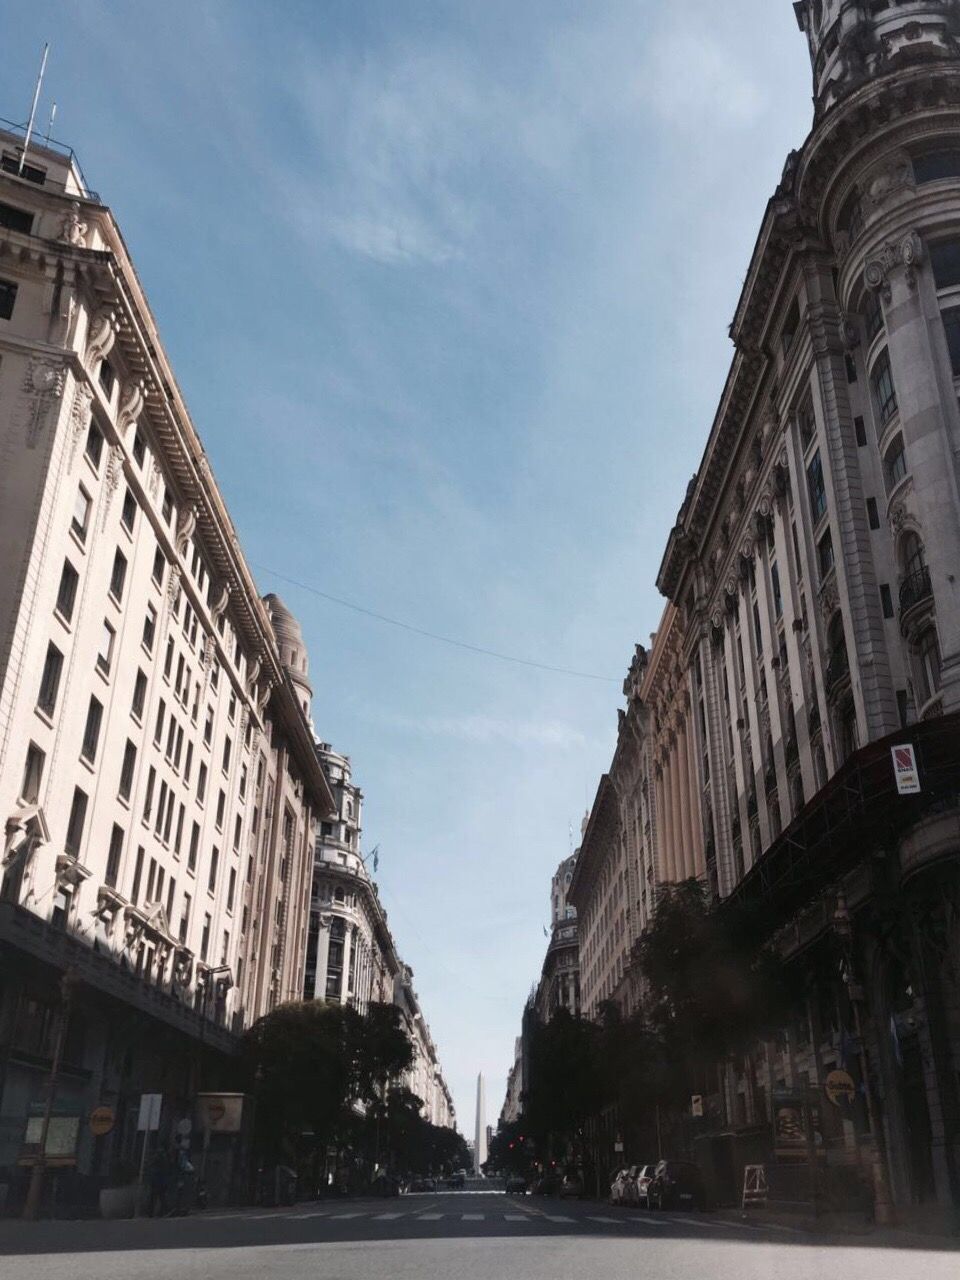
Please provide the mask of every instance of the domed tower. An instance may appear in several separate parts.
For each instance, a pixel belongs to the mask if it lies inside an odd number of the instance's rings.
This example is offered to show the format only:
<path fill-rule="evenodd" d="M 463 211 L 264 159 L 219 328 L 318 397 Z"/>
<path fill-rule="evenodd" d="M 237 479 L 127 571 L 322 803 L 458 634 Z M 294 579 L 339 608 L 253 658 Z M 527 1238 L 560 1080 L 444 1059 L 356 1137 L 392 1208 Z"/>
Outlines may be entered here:
<path fill-rule="evenodd" d="M 291 680 L 305 715 L 310 718 L 313 692 L 309 679 L 309 665 L 308 656 L 300 624 L 278 596 L 272 593 L 263 598 L 270 614 L 271 622 L 278 644 L 281 662 Z"/>
<path fill-rule="evenodd" d="M 818 116 L 867 80 L 910 62 L 923 62 L 956 55 L 960 23 L 960 7 L 955 0 L 861 0 L 860 4 L 845 0 L 796 0 L 794 7 L 800 28 L 806 33 L 814 75 L 814 99 Z"/>

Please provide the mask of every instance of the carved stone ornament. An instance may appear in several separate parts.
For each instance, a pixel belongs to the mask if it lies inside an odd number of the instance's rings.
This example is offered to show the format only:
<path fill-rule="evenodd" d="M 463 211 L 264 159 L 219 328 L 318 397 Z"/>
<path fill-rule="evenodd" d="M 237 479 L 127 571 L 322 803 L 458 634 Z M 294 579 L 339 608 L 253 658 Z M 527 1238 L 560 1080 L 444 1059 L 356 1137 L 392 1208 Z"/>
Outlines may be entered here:
<path fill-rule="evenodd" d="M 896 503 L 891 512 L 891 522 L 895 531 L 899 533 L 902 529 L 904 525 L 906 517 L 906 509 L 902 503 Z"/>
<path fill-rule="evenodd" d="M 85 437 L 90 425 L 91 409 L 93 394 L 87 383 L 83 382 L 76 385 L 71 411 L 70 426 L 71 430 L 70 451 L 68 469 L 72 469 L 81 442 Z"/>
<path fill-rule="evenodd" d="M 81 217 L 81 207 L 78 201 L 74 201 L 62 219 L 58 236 L 58 242 L 82 248 L 86 247 L 86 236 L 88 225 Z"/>
<path fill-rule="evenodd" d="M 195 504 L 181 509 L 178 516 L 176 535 L 176 550 L 179 555 L 185 555 L 197 523 L 197 508 Z"/>
<path fill-rule="evenodd" d="M 867 287 L 880 293 L 885 303 L 889 303 L 891 298 L 890 276 L 893 270 L 902 265 L 905 270 L 905 279 L 910 290 L 916 289 L 917 269 L 923 259 L 924 253 L 922 240 L 916 231 L 911 231 L 896 244 L 889 242 L 885 243 L 876 255 L 866 263 L 864 270 L 864 280 Z"/>
<path fill-rule="evenodd" d="M 179 565 L 170 565 L 167 583 L 167 601 L 172 609 L 180 589 L 181 575 L 182 571 Z"/>
<path fill-rule="evenodd" d="M 861 342 L 861 335 L 859 322 L 855 315 L 845 313 L 841 317 L 841 336 L 845 350 L 850 352 L 858 348 Z"/>
<path fill-rule="evenodd" d="M 835 576 L 826 582 L 820 591 L 819 598 L 821 613 L 824 622 L 828 622 L 839 606 L 839 594 Z"/>
<path fill-rule="evenodd" d="M 895 195 L 906 190 L 913 191 L 916 185 L 912 161 L 906 152 L 898 152 L 887 157 L 871 171 L 863 184 L 863 197 L 866 205 L 875 209 L 881 209 Z"/>
<path fill-rule="evenodd" d="M 231 593 L 231 585 L 225 582 L 211 610 L 211 616 L 214 623 L 218 622 L 228 605 Z"/>
<path fill-rule="evenodd" d="M 262 665 L 260 656 L 254 658 L 249 667 L 247 674 L 246 681 L 247 689 L 251 696 L 255 693 L 256 684 Z"/>
<path fill-rule="evenodd" d="M 215 637 L 211 634 L 206 637 L 201 658 L 201 667 L 207 673 L 212 663 L 215 650 Z"/>
<path fill-rule="evenodd" d="M 58 361 L 39 358 L 32 358 L 27 366 L 22 387 L 26 399 L 24 419 L 26 447 L 30 449 L 35 448 L 40 435 L 46 424 L 49 408 L 62 398 L 65 385 L 66 372 L 63 364 Z"/>
<path fill-rule="evenodd" d="M 156 499 L 159 492 L 162 476 L 162 471 L 159 463 L 157 459 L 153 457 L 151 465 L 150 474 L 148 482 L 148 491 L 152 498 Z"/>
<path fill-rule="evenodd" d="M 139 418 L 147 395 L 146 387 L 143 379 L 136 378 L 127 381 L 122 385 L 117 416 L 117 428 L 120 435 L 124 435 L 130 426 L 135 425 Z"/>
<path fill-rule="evenodd" d="M 101 528 L 105 531 L 112 499 L 119 486 L 122 475 L 123 463 L 123 451 L 119 445 L 114 444 L 109 447 L 109 454 L 105 476 L 105 482 L 102 505 L 102 511 Z"/>
<path fill-rule="evenodd" d="M 107 356 L 112 349 L 116 339 L 118 328 L 117 312 L 112 308 L 104 306 L 93 315 L 88 334 L 85 362 L 86 367 L 91 369 Z"/>

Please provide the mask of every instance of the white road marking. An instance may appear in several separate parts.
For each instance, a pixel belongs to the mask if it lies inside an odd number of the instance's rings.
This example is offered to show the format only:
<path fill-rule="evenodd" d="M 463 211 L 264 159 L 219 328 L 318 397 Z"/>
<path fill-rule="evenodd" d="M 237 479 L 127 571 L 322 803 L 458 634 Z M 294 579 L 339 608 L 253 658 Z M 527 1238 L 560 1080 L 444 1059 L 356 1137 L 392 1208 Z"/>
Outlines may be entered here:
<path fill-rule="evenodd" d="M 486 1218 L 484 1214 L 474 1214 L 466 1213 L 461 1215 L 463 1221 L 482 1221 Z"/>
<path fill-rule="evenodd" d="M 504 1221 L 519 1222 L 525 1222 L 529 1223 L 535 1221 L 529 1214 L 504 1214 Z"/>
<path fill-rule="evenodd" d="M 333 1220 L 340 1220 L 353 1219 L 365 1216 L 365 1214 L 358 1212 L 349 1212 L 347 1213 L 343 1213 L 330 1215 Z"/>
<path fill-rule="evenodd" d="M 622 1224 L 628 1220 L 599 1216 L 589 1216 L 589 1220 L 605 1224 Z"/>
<path fill-rule="evenodd" d="M 575 1220 L 573 1218 L 560 1215 L 553 1215 L 543 1214 L 544 1218 L 549 1221 L 557 1223 L 571 1223 Z"/>
<path fill-rule="evenodd" d="M 440 1221 L 445 1215 L 440 1213 L 426 1213 L 417 1215 L 417 1221 Z"/>
<path fill-rule="evenodd" d="M 402 1213 L 383 1213 L 385 1214 L 373 1215 L 373 1221 L 389 1221 L 398 1219 L 406 1215 Z"/>

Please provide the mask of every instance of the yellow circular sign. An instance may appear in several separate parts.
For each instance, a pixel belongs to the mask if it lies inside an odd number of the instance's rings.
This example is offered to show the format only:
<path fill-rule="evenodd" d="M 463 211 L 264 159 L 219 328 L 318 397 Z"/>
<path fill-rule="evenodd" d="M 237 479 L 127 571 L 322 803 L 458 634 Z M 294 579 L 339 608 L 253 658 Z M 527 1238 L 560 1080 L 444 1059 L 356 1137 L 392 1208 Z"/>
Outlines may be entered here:
<path fill-rule="evenodd" d="M 103 1136 L 111 1131 L 115 1123 L 115 1113 L 109 1106 L 99 1106 L 90 1113 L 89 1122 L 90 1129 L 94 1136 Z"/>
<path fill-rule="evenodd" d="M 824 1086 L 827 1097 L 836 1106 L 851 1104 L 855 1098 L 856 1090 L 855 1083 L 851 1075 L 845 1070 L 836 1069 L 829 1072 L 826 1077 Z"/>

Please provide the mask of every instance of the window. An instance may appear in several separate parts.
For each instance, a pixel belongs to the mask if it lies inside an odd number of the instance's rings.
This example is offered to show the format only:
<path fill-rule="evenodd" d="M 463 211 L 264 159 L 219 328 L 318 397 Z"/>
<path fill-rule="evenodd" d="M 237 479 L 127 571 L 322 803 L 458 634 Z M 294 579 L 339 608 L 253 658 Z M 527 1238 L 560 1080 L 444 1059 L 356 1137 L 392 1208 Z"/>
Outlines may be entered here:
<path fill-rule="evenodd" d="M 872 342 L 882 329 L 884 325 L 884 318 L 881 299 L 878 291 L 868 289 L 865 294 L 863 306 L 866 335 L 868 343 Z"/>
<path fill-rule="evenodd" d="M 239 796 L 241 800 L 245 799 L 247 783 L 247 764 L 242 764 L 240 773 L 239 786 Z"/>
<path fill-rule="evenodd" d="M 161 741 L 165 715 L 165 701 L 161 699 L 158 706 L 156 722 L 155 721 L 154 744 L 159 747 Z"/>
<path fill-rule="evenodd" d="M 71 528 L 81 542 L 85 542 L 88 530 L 92 501 L 89 495 L 84 488 L 79 486 L 76 498 L 73 517 L 71 523 Z"/>
<path fill-rule="evenodd" d="M 21 156 L 4 151 L 0 165 L 3 171 L 13 174 L 38 185 L 45 183 L 46 171 L 40 167 L 27 163 L 23 163 L 21 168 Z"/>
<path fill-rule="evenodd" d="M 193 742 L 188 742 L 184 770 L 184 780 L 186 784 L 189 784 L 191 774 L 193 757 Z"/>
<path fill-rule="evenodd" d="M 158 587 L 162 585 L 164 578 L 166 563 L 165 557 L 162 549 L 158 546 L 155 552 L 152 571 L 152 580 Z"/>
<path fill-rule="evenodd" d="M 82 839 L 88 800 L 87 794 L 77 786 L 74 791 L 64 844 L 66 852 L 74 858 L 78 857 Z"/>
<path fill-rule="evenodd" d="M 135 434 L 132 451 L 135 460 L 138 466 L 142 468 L 145 458 L 145 441 L 143 436 L 139 427 L 138 427 Z"/>
<path fill-rule="evenodd" d="M 781 332 L 781 343 L 783 354 L 787 353 L 792 345 L 800 324 L 799 303 L 795 298 L 790 307 Z"/>
<path fill-rule="evenodd" d="M 215 692 L 218 688 L 219 683 L 220 667 L 219 659 L 213 663 L 210 680 L 211 687 Z"/>
<path fill-rule="evenodd" d="M 856 240 L 864 226 L 862 206 L 859 192 L 855 189 L 848 198 L 841 212 L 838 222 L 839 229 L 846 231 L 851 243 Z"/>
<path fill-rule="evenodd" d="M 854 416 L 854 426 L 856 443 L 858 447 L 864 447 L 866 444 L 866 434 L 863 416 Z"/>
<path fill-rule="evenodd" d="M 31 805 L 38 803 L 45 761 L 45 754 L 35 743 L 30 743 L 26 757 L 20 793 L 20 800 L 26 804 Z"/>
<path fill-rule="evenodd" d="M 136 498 L 128 487 L 125 492 L 121 513 L 121 523 L 128 532 L 132 533 L 134 527 L 137 508 Z"/>
<path fill-rule="evenodd" d="M 228 931 L 224 931 L 223 936 L 221 959 L 220 963 L 224 965 L 227 963 L 229 952 L 230 935 Z"/>
<path fill-rule="evenodd" d="M 165 523 L 169 524 L 173 513 L 173 500 L 169 488 L 165 485 L 163 494 L 161 515 Z"/>
<path fill-rule="evenodd" d="M 12 316 L 18 290 L 17 284 L 0 278 L 0 319 L 9 320 Z"/>
<path fill-rule="evenodd" d="M 960 148 L 943 148 L 924 152 L 912 158 L 915 179 L 918 185 L 947 178 L 960 177 Z"/>
<path fill-rule="evenodd" d="M 940 690 L 942 681 L 939 643 L 935 628 L 930 626 L 920 635 L 917 645 L 917 651 L 919 663 L 919 684 L 921 696 L 921 704 L 924 704 Z"/>
<path fill-rule="evenodd" d="M 235 851 L 239 849 L 241 840 L 242 828 L 242 817 L 238 814 L 235 818 L 235 826 L 233 843 L 233 847 Z"/>
<path fill-rule="evenodd" d="M 897 401 L 889 361 L 888 353 L 884 349 L 874 366 L 871 380 L 881 427 L 885 425 L 897 410 Z"/>
<path fill-rule="evenodd" d="M 185 805 L 181 802 L 179 807 L 174 845 L 174 854 L 179 857 L 181 852 L 183 831 L 185 819 Z"/>
<path fill-rule="evenodd" d="M 112 828 L 105 874 L 105 883 L 111 887 L 116 887 L 118 881 L 124 837 L 124 830 L 115 823 Z"/>
<path fill-rule="evenodd" d="M 812 403 L 809 399 L 797 410 L 797 423 L 802 447 L 805 452 L 813 440 L 816 428 L 815 419 Z"/>
<path fill-rule="evenodd" d="M 212 849 L 208 878 L 208 891 L 214 894 L 218 872 L 219 856 L 219 849 L 215 845 Z"/>
<path fill-rule="evenodd" d="M 851 354 L 845 353 L 844 359 L 846 375 L 848 383 L 852 384 L 858 381 L 858 377 L 855 359 Z"/>
<path fill-rule="evenodd" d="M 217 808 L 216 815 L 215 824 L 218 830 L 222 829 L 223 825 L 225 809 L 225 801 L 226 799 L 225 792 L 221 789 L 218 794 Z"/>
<path fill-rule="evenodd" d="M 893 618 L 894 614 L 894 610 L 891 591 L 888 583 L 880 584 L 879 590 L 880 594 L 883 617 L 887 619 Z"/>
<path fill-rule="evenodd" d="M 834 566 L 834 554 L 831 531 L 828 529 L 818 543 L 818 563 L 821 580 L 825 579 Z"/>
<path fill-rule="evenodd" d="M 953 376 L 960 377 L 960 306 L 943 310 L 942 317 Z"/>
<path fill-rule="evenodd" d="M 102 705 L 95 697 L 91 697 L 86 720 L 81 751 L 81 756 L 91 764 L 95 760 L 102 720 L 103 709 Z"/>
<path fill-rule="evenodd" d="M 231 868 L 229 875 L 227 902 L 227 911 L 232 912 L 234 908 L 235 896 L 237 873 L 235 868 Z"/>
<path fill-rule="evenodd" d="M 159 795 L 154 832 L 158 837 L 161 833 L 166 806 L 168 790 L 167 782 L 162 779 Z"/>
<path fill-rule="evenodd" d="M 228 717 L 231 724 L 234 723 L 237 706 L 237 696 L 235 690 L 231 690 L 231 693 L 228 706 Z"/>
<path fill-rule="evenodd" d="M 52 715 L 56 705 L 63 663 L 63 655 L 51 642 L 48 647 L 43 669 L 38 700 L 38 707 L 48 715 Z"/>
<path fill-rule="evenodd" d="M 31 231 L 33 222 L 33 215 L 28 212 L 5 203 L 0 203 L 0 226 L 29 235 Z"/>
<path fill-rule="evenodd" d="M 207 782 L 208 773 L 206 763 L 201 762 L 198 773 L 197 790 L 197 801 L 202 804 L 204 802 Z"/>
<path fill-rule="evenodd" d="M 200 952 L 202 961 L 206 962 L 208 957 L 209 942 L 211 927 L 211 915 L 208 913 L 204 915 L 203 928 L 201 938 L 201 945 Z"/>
<path fill-rule="evenodd" d="M 128 739 L 125 746 L 120 776 L 119 789 L 119 797 L 125 800 L 129 800 L 132 790 L 137 753 L 137 749 L 134 743 Z"/>
<path fill-rule="evenodd" d="M 131 891 L 131 903 L 136 904 L 138 899 L 141 885 L 142 876 L 145 853 L 143 847 L 139 845 L 136 856 L 134 876 Z"/>
<path fill-rule="evenodd" d="M 57 594 L 56 610 L 66 622 L 70 622 L 72 618 L 79 578 L 78 573 L 70 562 L 66 559 L 62 572 Z"/>
<path fill-rule="evenodd" d="M 183 901 L 178 934 L 181 943 L 186 942 L 191 907 L 192 903 L 191 895 L 185 892 L 183 895 Z"/>
<path fill-rule="evenodd" d="M 106 397 L 109 401 L 111 397 L 116 378 L 115 371 L 107 359 L 101 361 L 98 375 L 98 379 Z"/>
<path fill-rule="evenodd" d="M 145 704 L 147 688 L 147 678 L 142 669 L 138 669 L 135 681 L 131 710 L 132 715 L 139 721 L 142 717 Z"/>
<path fill-rule="evenodd" d="M 232 744 L 231 739 L 228 737 L 224 740 L 222 756 L 222 769 L 224 773 L 228 772 L 230 763 Z"/>
<path fill-rule="evenodd" d="M 211 742 L 212 738 L 214 719 L 214 712 L 213 707 L 208 706 L 206 718 L 204 726 L 203 737 L 204 743 L 209 746 Z"/>
<path fill-rule="evenodd" d="M 144 822 L 148 821 L 152 810 L 153 796 L 156 779 L 156 770 L 152 765 L 149 770 L 145 798 L 143 817 Z"/>
<path fill-rule="evenodd" d="M 951 287 L 960 284 L 960 240 L 951 240 L 929 245 L 928 249 L 936 287 L 939 290 Z"/>
<path fill-rule="evenodd" d="M 109 591 L 118 604 L 122 599 L 127 569 L 127 560 L 118 547 L 115 553 L 110 582 Z"/>
<path fill-rule="evenodd" d="M 168 885 L 166 907 L 166 914 L 168 922 L 172 925 L 172 919 L 173 907 L 176 889 L 176 882 L 175 878 L 171 876 Z"/>
<path fill-rule="evenodd" d="M 880 526 L 879 514 L 876 500 L 873 496 L 866 499 L 866 506 L 869 526 L 871 530 L 877 530 Z"/>
<path fill-rule="evenodd" d="M 195 820 L 192 825 L 188 857 L 188 871 L 195 872 L 197 863 L 200 833 L 200 826 Z"/>
<path fill-rule="evenodd" d="M 810 498 L 812 518 L 816 525 L 825 513 L 827 507 L 825 485 L 821 459 L 818 449 L 807 468 L 808 489 Z"/>
<path fill-rule="evenodd" d="M 165 654 L 163 674 L 165 679 L 169 680 L 171 675 L 174 653 L 174 642 L 172 636 L 168 638 Z"/>
<path fill-rule="evenodd" d="M 770 570 L 773 600 L 776 618 L 781 617 L 783 609 L 782 602 L 782 594 L 778 566 L 776 562 L 772 562 Z"/>
<path fill-rule="evenodd" d="M 142 641 L 144 648 L 152 654 L 155 637 L 157 617 L 156 611 L 152 606 L 148 606 L 144 622 Z"/>
<path fill-rule="evenodd" d="M 897 435 L 888 450 L 884 458 L 884 469 L 888 493 L 907 475 L 907 467 L 904 444 L 901 436 Z"/>

